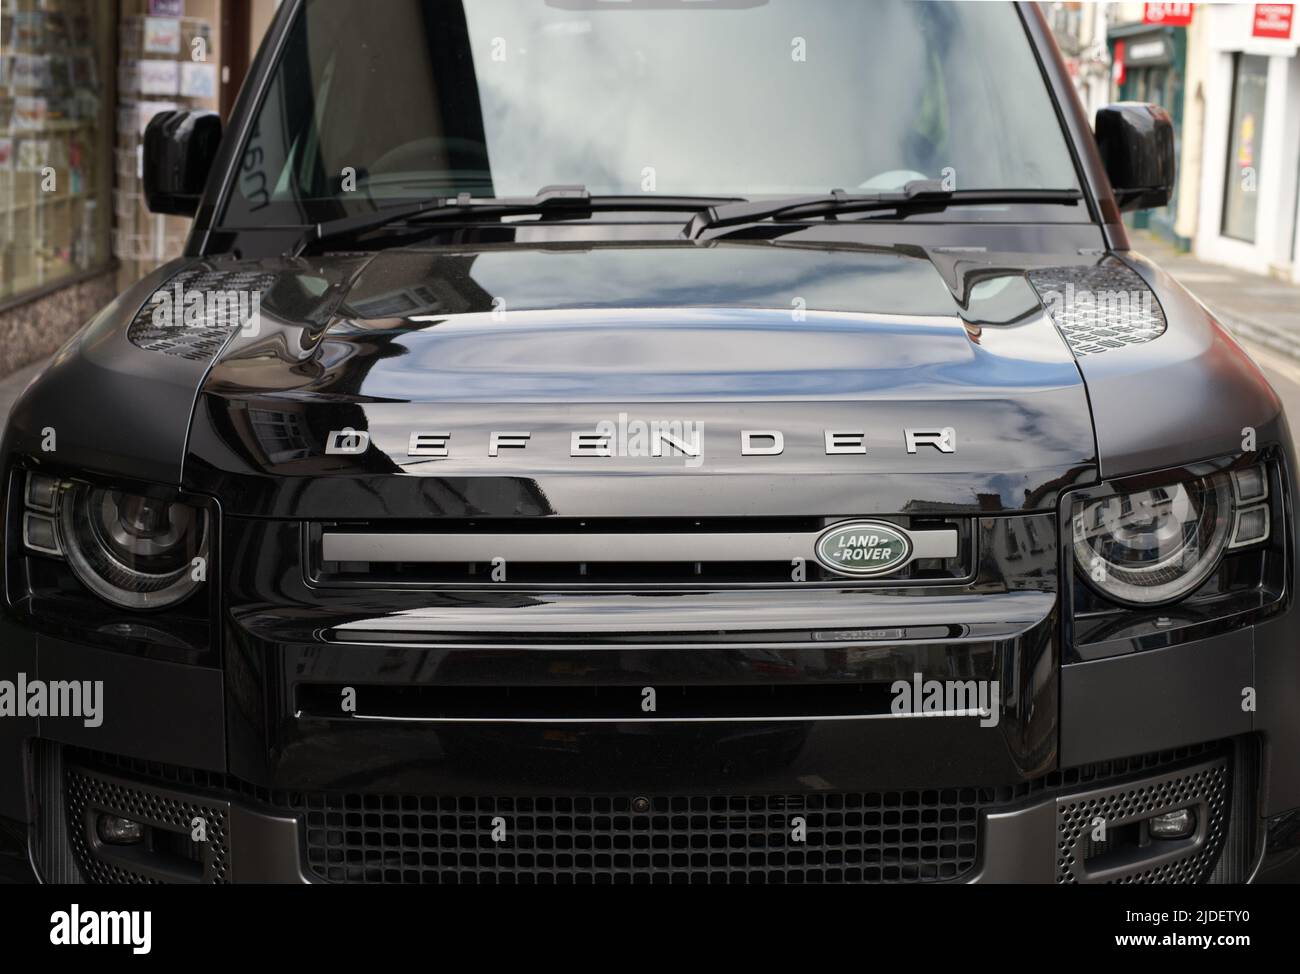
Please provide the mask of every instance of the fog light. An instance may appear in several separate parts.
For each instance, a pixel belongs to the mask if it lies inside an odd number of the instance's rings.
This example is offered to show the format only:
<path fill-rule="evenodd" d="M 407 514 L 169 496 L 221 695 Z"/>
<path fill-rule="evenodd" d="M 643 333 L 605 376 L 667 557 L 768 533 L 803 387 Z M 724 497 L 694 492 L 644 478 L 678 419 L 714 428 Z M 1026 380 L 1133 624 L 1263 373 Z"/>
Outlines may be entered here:
<path fill-rule="evenodd" d="M 1151 837 L 1161 839 L 1179 839 L 1188 837 L 1194 831 L 1196 824 L 1195 813 L 1190 809 L 1182 809 L 1155 816 L 1149 820 L 1149 828 Z"/>
<path fill-rule="evenodd" d="M 144 833 L 144 824 L 124 817 L 101 813 L 97 817 L 96 829 L 100 840 L 107 844 L 118 845 L 126 845 L 137 844 L 142 841 Z"/>

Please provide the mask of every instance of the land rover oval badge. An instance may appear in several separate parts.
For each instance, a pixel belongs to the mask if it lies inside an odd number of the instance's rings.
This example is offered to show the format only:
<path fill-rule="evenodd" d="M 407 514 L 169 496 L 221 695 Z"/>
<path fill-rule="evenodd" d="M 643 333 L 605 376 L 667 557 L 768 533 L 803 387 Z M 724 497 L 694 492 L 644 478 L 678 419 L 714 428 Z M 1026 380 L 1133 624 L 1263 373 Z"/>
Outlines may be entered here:
<path fill-rule="evenodd" d="M 818 562 L 832 571 L 844 575 L 864 577 L 885 575 L 899 568 L 909 560 L 912 545 L 910 539 L 901 529 L 884 522 L 874 521 L 851 521 L 834 525 L 821 535 L 816 544 L 815 552 Z"/>

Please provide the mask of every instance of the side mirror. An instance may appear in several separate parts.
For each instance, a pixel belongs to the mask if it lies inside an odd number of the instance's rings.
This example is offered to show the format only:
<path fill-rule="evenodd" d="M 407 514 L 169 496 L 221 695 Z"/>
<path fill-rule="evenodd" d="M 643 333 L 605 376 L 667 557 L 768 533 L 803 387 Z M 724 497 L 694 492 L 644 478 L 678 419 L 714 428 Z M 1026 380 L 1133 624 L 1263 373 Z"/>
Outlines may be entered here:
<path fill-rule="evenodd" d="M 1095 135 L 1101 157 L 1119 208 L 1124 211 L 1163 206 L 1170 201 L 1175 181 L 1175 158 L 1173 125 L 1167 112 L 1158 105 L 1135 102 L 1121 102 L 1098 109 L 1095 123 Z"/>
<path fill-rule="evenodd" d="M 166 111 L 155 115 L 149 122 L 144 135 L 143 186 L 147 207 L 154 213 L 193 216 L 197 211 L 207 177 L 220 143 L 222 127 L 220 117 L 214 112 Z"/>

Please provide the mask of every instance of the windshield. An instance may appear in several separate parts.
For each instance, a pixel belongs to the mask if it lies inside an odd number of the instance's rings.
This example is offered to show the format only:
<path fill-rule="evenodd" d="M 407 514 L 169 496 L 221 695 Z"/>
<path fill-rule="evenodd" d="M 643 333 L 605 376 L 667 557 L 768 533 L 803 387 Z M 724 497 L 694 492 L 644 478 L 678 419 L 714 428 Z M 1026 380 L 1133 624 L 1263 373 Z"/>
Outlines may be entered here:
<path fill-rule="evenodd" d="M 594 194 L 662 194 L 759 198 L 845 190 L 851 193 L 896 189 L 916 178 L 940 179 L 954 189 L 1074 189 L 1078 186 L 1070 154 L 1020 17 L 1011 4 L 821 0 L 446 0 L 308 0 L 293 26 L 258 116 L 223 221 L 226 225 L 313 222 L 431 196 L 530 196 L 546 185 L 578 184 Z"/>

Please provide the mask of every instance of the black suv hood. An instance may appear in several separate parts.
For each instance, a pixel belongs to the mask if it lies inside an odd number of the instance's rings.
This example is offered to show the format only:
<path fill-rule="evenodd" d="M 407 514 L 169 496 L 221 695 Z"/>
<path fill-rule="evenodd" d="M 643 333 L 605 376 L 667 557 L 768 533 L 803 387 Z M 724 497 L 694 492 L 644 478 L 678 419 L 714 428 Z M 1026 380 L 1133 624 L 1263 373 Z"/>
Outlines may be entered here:
<path fill-rule="evenodd" d="M 669 246 L 392 250 L 376 256 L 269 262 L 277 278 L 264 297 L 260 331 L 234 337 L 208 373 L 198 396 L 184 469 L 186 486 L 215 493 L 233 513 L 333 518 L 559 514 L 576 516 L 939 513 L 1052 508 L 1060 488 L 1095 477 L 1095 452 L 1088 403 L 1077 365 L 1018 266 L 981 263 L 969 269 L 916 248 L 854 248 L 682 244 Z M 571 456 L 572 433 L 637 421 L 699 424 L 703 453 L 693 465 L 680 456 Z M 786 446 L 780 455 L 741 455 L 741 433 L 780 430 Z M 449 434 L 447 457 L 408 457 L 411 433 Z M 332 432 L 346 429 L 367 432 L 370 446 L 358 455 L 326 453 Z M 931 431 L 954 429 L 955 452 L 906 445 L 906 430 Z M 826 431 L 864 433 L 865 453 L 827 455 Z M 527 447 L 488 454 L 492 432 L 528 432 Z"/>

